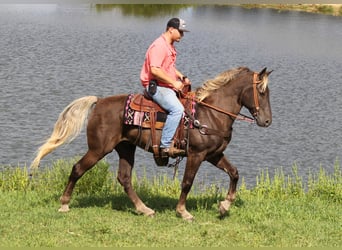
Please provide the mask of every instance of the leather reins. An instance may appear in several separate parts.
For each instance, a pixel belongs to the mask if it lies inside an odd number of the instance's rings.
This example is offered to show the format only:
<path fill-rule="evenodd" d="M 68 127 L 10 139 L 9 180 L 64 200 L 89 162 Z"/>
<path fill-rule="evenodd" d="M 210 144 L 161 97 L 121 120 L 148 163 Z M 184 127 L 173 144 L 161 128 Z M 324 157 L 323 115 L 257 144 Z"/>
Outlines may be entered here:
<path fill-rule="evenodd" d="M 236 119 L 245 121 L 250 122 L 254 122 L 255 119 L 239 113 L 240 114 L 235 114 L 217 107 L 209 104 L 202 101 L 194 100 L 198 103 L 204 106 L 208 107 L 217 111 L 225 114 Z M 259 104 L 258 96 L 257 85 L 262 82 L 261 80 L 257 80 L 258 74 L 257 72 L 254 72 L 253 76 L 253 80 L 252 85 L 253 83 L 253 95 L 255 107 L 255 113 L 253 113 L 253 116 L 256 117 L 259 110 L 260 109 Z"/>
<path fill-rule="evenodd" d="M 217 135 L 222 137 L 226 140 L 228 140 L 229 136 L 225 135 L 230 131 L 222 131 L 214 129 L 208 128 L 207 125 L 203 125 L 189 113 L 190 112 L 185 111 L 190 118 L 193 122 L 194 126 L 199 129 L 199 132 L 204 135 Z M 248 121 L 246 122 L 254 123 L 255 119 L 239 113 L 240 114 L 235 114 L 204 102 L 202 101 L 196 100 L 192 94 L 191 100 L 192 99 L 195 101 L 199 104 L 205 106 L 222 113 L 239 120 Z M 259 104 L 257 90 L 257 85 L 262 82 L 261 80 L 257 80 L 258 74 L 257 72 L 254 72 L 253 77 L 253 96 L 254 100 L 255 108 L 256 111 L 253 113 L 253 117 L 256 117 L 259 110 L 260 109 Z"/>

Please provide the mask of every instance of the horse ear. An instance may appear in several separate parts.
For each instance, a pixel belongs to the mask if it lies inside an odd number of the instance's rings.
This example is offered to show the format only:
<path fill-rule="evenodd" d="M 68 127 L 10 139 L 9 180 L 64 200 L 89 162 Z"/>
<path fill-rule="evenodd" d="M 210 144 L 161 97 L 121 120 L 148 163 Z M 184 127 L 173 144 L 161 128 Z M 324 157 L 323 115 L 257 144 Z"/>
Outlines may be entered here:
<path fill-rule="evenodd" d="M 265 68 L 260 71 L 258 75 L 259 75 L 259 80 L 262 80 L 266 72 L 267 68 L 266 66 Z"/>
<path fill-rule="evenodd" d="M 272 70 L 266 73 L 268 77 L 273 71 L 274 70 Z"/>

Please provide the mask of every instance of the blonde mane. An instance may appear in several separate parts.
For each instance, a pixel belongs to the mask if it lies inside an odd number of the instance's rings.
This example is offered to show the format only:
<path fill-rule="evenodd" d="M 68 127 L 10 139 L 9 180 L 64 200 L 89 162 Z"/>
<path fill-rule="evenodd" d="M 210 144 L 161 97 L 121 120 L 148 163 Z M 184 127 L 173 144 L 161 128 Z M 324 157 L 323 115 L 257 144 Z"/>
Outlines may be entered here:
<path fill-rule="evenodd" d="M 236 77 L 240 72 L 245 71 L 249 71 L 249 69 L 245 67 L 239 67 L 223 72 L 214 78 L 208 80 L 203 83 L 202 87 L 198 88 L 196 91 L 196 98 L 200 101 L 204 100 L 207 96 L 209 96 L 211 92 L 218 89 L 224 85 L 228 84 L 228 83 Z"/>
<path fill-rule="evenodd" d="M 265 74 L 263 78 L 259 84 L 258 83 L 258 88 L 260 92 L 260 93 L 264 93 L 266 90 L 268 83 L 268 74 Z"/>

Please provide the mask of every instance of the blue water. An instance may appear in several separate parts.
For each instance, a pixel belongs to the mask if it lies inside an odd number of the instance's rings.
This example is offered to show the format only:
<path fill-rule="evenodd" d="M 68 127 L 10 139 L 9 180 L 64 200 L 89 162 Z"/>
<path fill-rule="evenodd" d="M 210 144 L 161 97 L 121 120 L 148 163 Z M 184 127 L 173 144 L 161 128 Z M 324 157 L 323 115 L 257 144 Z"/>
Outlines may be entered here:
<path fill-rule="evenodd" d="M 256 72 L 266 66 L 274 71 L 270 77 L 271 100 L 273 115 L 273 124 L 267 129 L 241 122 L 235 122 L 232 141 L 225 153 L 233 164 L 238 167 L 240 175 L 250 185 L 255 184 L 255 176 L 267 168 L 271 174 L 276 169 L 282 167 L 285 174 L 290 174 L 295 163 L 301 175 L 306 176 L 310 172 L 317 172 L 320 166 L 331 172 L 336 160 L 340 159 L 342 151 L 340 126 L 342 114 L 341 84 L 342 74 L 342 17 L 337 17 L 286 11 L 282 12 L 266 9 L 245 9 L 237 7 L 207 6 L 185 8 L 166 14 L 147 17 L 124 13 L 120 7 L 99 11 L 91 5 L 1 5 L 0 12 L 0 122 L 1 136 L 0 153 L 1 165 L 29 165 L 37 149 L 50 134 L 58 115 L 72 100 L 87 95 L 107 96 L 116 94 L 141 91 L 139 75 L 145 52 L 150 43 L 164 31 L 167 20 L 173 16 L 179 16 L 186 20 L 190 31 L 176 47 L 178 51 L 177 67 L 191 78 L 194 87 L 225 70 L 239 66 L 247 66 Z M 43 166 L 59 158 L 66 158 L 84 154 L 87 149 L 85 132 L 73 142 L 63 146 L 42 161 Z M 148 176 L 164 174 L 173 175 L 173 169 L 157 167 L 153 162 L 152 156 L 139 149 L 136 158 L 136 172 L 141 176 L 145 171 Z M 229 176 L 204 162 L 195 181 L 207 184 L 227 185 Z M 117 169 L 117 155 L 113 153 L 107 156 L 107 160 Z M 184 169 L 184 161 L 180 166 L 180 177 Z"/>

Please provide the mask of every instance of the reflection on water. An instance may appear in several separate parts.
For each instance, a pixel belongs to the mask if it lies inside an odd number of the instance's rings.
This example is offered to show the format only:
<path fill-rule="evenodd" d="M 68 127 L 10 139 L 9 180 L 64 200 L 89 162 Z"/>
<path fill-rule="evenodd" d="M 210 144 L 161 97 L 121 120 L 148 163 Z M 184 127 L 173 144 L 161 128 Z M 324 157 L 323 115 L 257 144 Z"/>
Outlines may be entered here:
<path fill-rule="evenodd" d="M 169 16 L 177 16 L 182 9 L 189 7 L 189 5 L 184 5 L 162 4 L 95 4 L 95 8 L 97 12 L 111 11 L 114 10 L 120 9 L 123 15 L 126 16 L 147 17 L 145 18 L 151 17 L 160 16 L 158 17 Z"/>
<path fill-rule="evenodd" d="M 164 31 L 167 19 L 175 15 L 185 18 L 190 30 L 176 47 L 178 51 L 178 67 L 190 77 L 194 88 L 223 71 L 238 66 L 247 66 L 256 72 L 266 66 L 274 71 L 270 77 L 271 100 L 273 115 L 272 127 L 266 129 L 239 122 L 235 123 L 232 141 L 225 153 L 248 183 L 255 183 L 255 177 L 261 169 L 269 168 L 272 174 L 274 168 L 282 166 L 285 174 L 290 173 L 292 164 L 296 162 L 303 173 L 317 169 L 321 165 L 331 170 L 336 159 L 341 157 L 342 148 L 340 128 L 342 113 L 341 83 L 342 75 L 342 40 L 341 17 L 324 16 L 295 12 L 281 12 L 264 9 L 250 10 L 236 7 L 210 6 L 143 6 L 51 5 L 2 5 L 0 9 L 0 97 L 0 120 L 1 136 L 0 153 L 2 165 L 29 164 L 38 146 L 48 137 L 59 114 L 72 100 L 87 95 L 106 96 L 131 92 L 140 92 L 139 74 L 146 50 L 152 41 Z M 74 142 L 59 149 L 43 161 L 43 165 L 59 158 L 84 154 L 87 148 L 84 131 Z M 142 174 L 144 165 L 147 174 L 152 176 L 164 173 L 172 176 L 172 170 L 155 166 L 151 155 L 139 149 L 136 156 L 136 171 Z M 195 181 L 207 183 L 228 183 L 227 175 L 204 162 Z M 117 168 L 117 155 L 113 153 L 106 157 Z M 182 161 L 180 168 L 180 177 L 185 166 Z"/>

